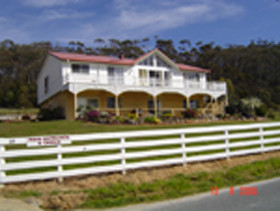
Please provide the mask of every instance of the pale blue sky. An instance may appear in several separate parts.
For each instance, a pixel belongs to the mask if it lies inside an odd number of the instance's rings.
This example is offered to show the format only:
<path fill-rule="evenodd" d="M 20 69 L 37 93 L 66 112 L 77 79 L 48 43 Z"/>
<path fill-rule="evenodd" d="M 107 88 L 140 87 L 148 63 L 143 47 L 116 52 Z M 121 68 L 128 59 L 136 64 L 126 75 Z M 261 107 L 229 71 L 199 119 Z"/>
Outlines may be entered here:
<path fill-rule="evenodd" d="M 153 38 L 156 35 L 163 39 L 172 39 L 177 42 L 183 39 L 189 39 L 193 44 L 200 40 L 204 43 L 212 41 L 219 45 L 234 44 L 249 44 L 251 40 L 265 39 L 271 41 L 280 42 L 280 3 L 275 0 L 163 0 L 0 0 L 1 5 L 0 10 L 0 40 L 9 39 L 19 43 L 29 43 L 35 41 L 49 41 L 63 43 L 67 43 L 72 40 L 78 40 L 90 44 L 94 39 L 99 38 L 110 39 L 108 38 L 125 39 L 141 39 L 147 37 Z"/>

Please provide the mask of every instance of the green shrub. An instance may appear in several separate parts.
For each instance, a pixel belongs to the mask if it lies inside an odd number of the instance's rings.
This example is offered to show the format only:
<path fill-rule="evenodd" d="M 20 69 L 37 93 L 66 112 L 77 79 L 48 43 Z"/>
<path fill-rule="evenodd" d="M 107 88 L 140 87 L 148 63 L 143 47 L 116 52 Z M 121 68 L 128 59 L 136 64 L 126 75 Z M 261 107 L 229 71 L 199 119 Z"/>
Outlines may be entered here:
<path fill-rule="evenodd" d="M 157 124 L 161 123 L 161 120 L 159 118 L 152 116 L 148 116 L 144 118 L 144 122 L 147 123 L 153 123 Z"/>
<path fill-rule="evenodd" d="M 267 115 L 267 117 L 271 119 L 275 119 L 275 114 L 271 111 L 269 111 Z"/>
<path fill-rule="evenodd" d="M 192 119 L 197 117 L 197 113 L 196 110 L 192 109 L 186 109 L 186 110 L 182 112 L 182 116 L 183 118 Z"/>
<path fill-rule="evenodd" d="M 64 109 L 61 107 L 57 107 L 53 109 L 47 108 L 41 108 L 38 114 L 38 119 L 41 121 L 46 121 L 55 120 L 64 119 L 65 117 L 64 113 Z"/>
<path fill-rule="evenodd" d="M 23 115 L 22 116 L 22 120 L 29 121 L 27 120 L 31 120 L 31 119 L 30 115 L 26 114 L 25 114 Z"/>
<path fill-rule="evenodd" d="M 235 113 L 235 109 L 233 105 L 229 105 L 225 107 L 225 112 L 230 115 L 236 114 Z"/>
<path fill-rule="evenodd" d="M 137 121 L 137 115 L 135 113 L 131 113 L 127 115 L 128 118 L 134 121 Z"/>
<path fill-rule="evenodd" d="M 222 114 L 218 114 L 215 116 L 219 119 L 223 119 L 224 117 L 224 115 Z"/>
<path fill-rule="evenodd" d="M 255 107 L 255 112 L 257 116 L 263 117 L 266 116 L 266 115 L 268 111 L 267 106 L 264 104 L 262 104 L 262 105 L 256 108 Z"/>
<path fill-rule="evenodd" d="M 164 111 L 162 114 L 161 118 L 164 120 L 169 120 L 173 118 L 173 116 L 171 112 L 169 111 Z"/>
<path fill-rule="evenodd" d="M 53 114 L 53 119 L 57 119 L 56 120 L 60 119 L 64 119 L 65 117 L 64 113 L 64 109 L 61 107 L 57 107 L 52 110 Z"/>

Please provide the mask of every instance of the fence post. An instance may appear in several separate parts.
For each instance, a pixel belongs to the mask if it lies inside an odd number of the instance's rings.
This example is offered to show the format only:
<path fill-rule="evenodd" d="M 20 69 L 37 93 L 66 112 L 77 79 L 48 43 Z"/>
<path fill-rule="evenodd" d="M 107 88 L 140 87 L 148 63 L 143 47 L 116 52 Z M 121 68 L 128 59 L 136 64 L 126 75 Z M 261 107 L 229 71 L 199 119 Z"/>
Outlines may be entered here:
<path fill-rule="evenodd" d="M 4 145 L 0 145 L 0 188 L 4 187 L 4 182 L 3 184 L 4 178 L 6 177 L 5 170 L 4 172 L 3 168 L 5 164 L 5 158 L 2 157 L 2 155 L 5 151 L 5 147 Z"/>
<path fill-rule="evenodd" d="M 230 158 L 230 154 L 228 153 L 230 153 L 229 144 L 229 140 L 228 136 L 229 134 L 228 130 L 225 130 L 225 138 L 226 152 L 227 160 L 231 159 Z"/>
<path fill-rule="evenodd" d="M 126 163 L 125 152 L 126 154 L 125 145 L 125 139 L 123 136 L 120 141 L 121 141 L 121 162 L 123 170 L 122 169 L 122 174 L 125 175 L 126 173 Z"/>
<path fill-rule="evenodd" d="M 185 135 L 183 132 L 181 135 L 181 139 L 182 143 L 181 144 L 182 148 L 182 152 L 183 166 L 186 166 L 186 162 L 187 164 L 186 159 L 186 154 L 185 139 Z"/>
<path fill-rule="evenodd" d="M 263 129 L 262 127 L 259 128 L 260 137 L 260 141 L 261 145 L 260 143 L 261 150 L 261 153 L 264 153 L 264 142 Z"/>
<path fill-rule="evenodd" d="M 61 163 L 62 159 L 62 155 L 61 150 L 62 146 L 61 143 L 57 145 L 58 152 L 57 153 L 57 160 L 58 164 L 57 168 L 58 174 L 59 176 L 63 171 L 63 167 Z M 63 177 L 61 176 L 58 177 L 58 182 L 61 183 L 63 182 Z"/>

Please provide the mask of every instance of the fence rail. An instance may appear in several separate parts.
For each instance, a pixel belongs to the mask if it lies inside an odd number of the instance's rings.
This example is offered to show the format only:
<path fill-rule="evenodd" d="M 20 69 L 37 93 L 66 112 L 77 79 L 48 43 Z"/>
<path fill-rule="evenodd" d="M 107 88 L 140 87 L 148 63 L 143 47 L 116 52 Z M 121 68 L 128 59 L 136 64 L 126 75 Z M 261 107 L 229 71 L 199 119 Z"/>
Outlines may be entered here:
<path fill-rule="evenodd" d="M 167 129 L 121 132 L 58 136 L 29 137 L 17 138 L 0 138 L 0 183 L 6 183 L 48 179 L 90 174 L 120 171 L 124 173 L 130 169 L 168 165 L 175 164 L 187 164 L 188 162 L 203 161 L 214 159 L 228 158 L 235 156 L 272 151 L 273 150 L 280 150 L 280 122 L 268 123 L 219 126 L 201 127 L 178 129 Z"/>

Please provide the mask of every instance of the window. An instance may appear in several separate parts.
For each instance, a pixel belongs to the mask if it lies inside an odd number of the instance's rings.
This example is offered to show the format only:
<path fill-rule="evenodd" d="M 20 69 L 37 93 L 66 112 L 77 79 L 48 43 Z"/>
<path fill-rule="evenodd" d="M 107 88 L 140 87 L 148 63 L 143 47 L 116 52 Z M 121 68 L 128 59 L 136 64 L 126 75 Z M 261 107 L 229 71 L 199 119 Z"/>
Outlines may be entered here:
<path fill-rule="evenodd" d="M 209 103 L 211 102 L 211 98 L 208 96 L 203 96 L 203 100 L 204 104 Z"/>
<path fill-rule="evenodd" d="M 148 66 L 154 66 L 153 61 L 153 56 L 151 56 L 147 58 L 139 63 L 139 65 Z"/>
<path fill-rule="evenodd" d="M 193 81 L 197 81 L 198 82 L 200 78 L 198 73 L 189 73 L 188 76 L 189 80 Z"/>
<path fill-rule="evenodd" d="M 46 76 L 44 79 L 44 92 L 46 95 L 49 91 L 49 76 Z"/>
<path fill-rule="evenodd" d="M 91 99 L 87 99 L 87 105 L 93 108 L 99 108 L 98 99 L 93 99 L 95 98 Z"/>
<path fill-rule="evenodd" d="M 108 76 L 109 82 L 111 84 L 124 84 L 124 72 L 123 68 L 117 67 L 109 67 L 107 68 L 108 72 Z"/>
<path fill-rule="evenodd" d="M 89 74 L 89 65 L 83 64 L 72 64 L 72 73 L 76 73 Z"/>
<path fill-rule="evenodd" d="M 107 100 L 107 108 L 116 108 L 115 99 L 115 97 L 108 97 Z M 122 100 L 123 99 L 119 97 L 118 100 L 118 107 L 121 108 L 123 107 Z"/>
<path fill-rule="evenodd" d="M 153 99 L 149 99 L 147 103 L 148 105 L 148 112 L 154 114 L 154 108 L 155 110 L 154 105 L 154 100 Z M 160 100 L 161 99 L 157 99 L 156 106 L 157 110 L 161 109 L 162 105 L 162 104 Z"/>
<path fill-rule="evenodd" d="M 191 100 L 190 103 L 190 108 L 195 109 L 199 108 L 199 104 L 198 100 Z"/>
<path fill-rule="evenodd" d="M 187 109 L 187 103 L 186 99 L 183 99 L 182 103 L 183 107 L 183 108 Z"/>
<path fill-rule="evenodd" d="M 113 97 L 108 97 L 107 100 L 107 108 L 115 108 L 115 98 Z"/>
<path fill-rule="evenodd" d="M 148 112 L 150 113 L 154 113 L 154 103 L 153 99 L 149 99 L 148 102 Z"/>
<path fill-rule="evenodd" d="M 147 70 L 143 69 L 139 69 L 139 78 L 147 79 L 145 78 L 147 78 Z"/>
<path fill-rule="evenodd" d="M 170 64 L 169 66 L 167 63 L 157 56 L 156 55 L 157 66 L 160 67 L 165 67 L 170 68 Z"/>
<path fill-rule="evenodd" d="M 162 84 L 162 74 L 164 74 L 160 71 L 149 71 L 149 74 L 150 86 L 161 86 Z"/>

